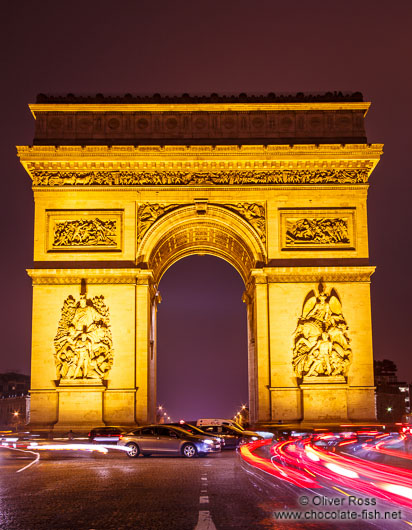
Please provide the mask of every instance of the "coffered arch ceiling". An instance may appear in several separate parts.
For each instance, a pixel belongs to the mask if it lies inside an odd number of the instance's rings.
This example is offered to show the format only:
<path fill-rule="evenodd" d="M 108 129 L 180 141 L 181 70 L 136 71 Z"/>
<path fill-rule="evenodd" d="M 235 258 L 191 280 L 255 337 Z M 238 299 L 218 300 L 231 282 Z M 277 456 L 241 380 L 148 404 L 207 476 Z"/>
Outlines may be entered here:
<path fill-rule="evenodd" d="M 147 267 L 153 271 L 155 281 L 159 282 L 162 276 L 171 265 L 183 257 L 195 254 L 210 254 L 224 259 L 233 265 L 240 274 L 246 284 L 250 278 L 250 270 L 266 262 L 265 237 L 240 215 L 223 206 L 204 203 L 179 207 L 164 215 L 154 222 L 141 239 L 138 249 L 138 265 Z"/>

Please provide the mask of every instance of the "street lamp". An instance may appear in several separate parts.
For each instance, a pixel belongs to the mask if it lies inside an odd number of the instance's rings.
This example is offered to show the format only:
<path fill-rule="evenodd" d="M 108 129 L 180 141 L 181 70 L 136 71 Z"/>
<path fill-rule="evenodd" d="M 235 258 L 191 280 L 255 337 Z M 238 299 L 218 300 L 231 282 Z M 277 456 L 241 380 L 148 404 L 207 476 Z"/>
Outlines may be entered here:
<path fill-rule="evenodd" d="M 18 425 L 19 413 L 18 411 L 15 411 L 13 414 L 15 426 L 16 433 L 18 429 L 17 430 Z"/>

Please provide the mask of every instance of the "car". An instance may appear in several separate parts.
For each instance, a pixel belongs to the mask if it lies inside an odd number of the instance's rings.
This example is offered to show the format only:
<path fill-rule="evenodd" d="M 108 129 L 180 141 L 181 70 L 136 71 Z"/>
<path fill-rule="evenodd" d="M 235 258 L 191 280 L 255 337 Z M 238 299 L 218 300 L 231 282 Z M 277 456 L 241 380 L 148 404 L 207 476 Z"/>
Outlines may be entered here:
<path fill-rule="evenodd" d="M 196 425 L 201 428 L 203 426 L 224 425 L 230 425 L 242 431 L 245 430 L 239 423 L 233 420 L 227 419 L 218 419 L 214 418 L 216 419 L 199 419 L 196 421 Z"/>
<path fill-rule="evenodd" d="M 114 426 L 103 426 L 94 428 L 88 433 L 89 443 L 96 443 L 117 444 L 118 441 L 121 434 L 124 434 L 128 432 L 124 427 Z"/>
<path fill-rule="evenodd" d="M 136 458 L 140 455 L 149 456 L 153 454 L 162 455 L 180 455 L 187 458 L 191 458 L 221 451 L 221 445 L 215 437 L 208 436 L 207 434 L 192 434 L 179 427 L 163 425 L 146 425 L 134 430 L 126 434 L 121 435 L 117 445 L 128 448 L 127 455 L 132 458 Z"/>
<path fill-rule="evenodd" d="M 241 445 L 254 441 L 263 439 L 263 437 L 257 433 L 252 431 L 240 430 L 232 425 L 209 425 L 211 426 L 202 425 L 201 430 L 207 434 L 214 434 L 224 438 L 225 442 L 225 449 L 235 449 Z"/>
<path fill-rule="evenodd" d="M 203 432 L 200 428 L 189 422 L 181 422 L 177 423 L 169 423 L 165 425 L 175 426 L 179 427 L 190 433 L 204 435 L 204 430 Z M 215 438 L 216 438 L 216 440 L 220 442 L 222 450 L 223 449 L 224 449 L 225 442 L 224 438 L 219 436 L 216 434 L 212 433 L 208 433 L 208 436 Z"/>

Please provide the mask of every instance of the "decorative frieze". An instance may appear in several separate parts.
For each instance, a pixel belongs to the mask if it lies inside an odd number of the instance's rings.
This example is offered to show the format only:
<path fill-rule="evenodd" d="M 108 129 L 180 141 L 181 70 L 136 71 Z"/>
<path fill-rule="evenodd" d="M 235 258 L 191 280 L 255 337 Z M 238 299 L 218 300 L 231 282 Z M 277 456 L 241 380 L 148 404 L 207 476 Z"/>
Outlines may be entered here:
<path fill-rule="evenodd" d="M 35 170 L 31 172 L 33 179 L 33 186 L 39 187 L 70 186 L 133 186 L 156 185 L 250 185 L 291 184 L 367 184 L 370 169 L 322 169 L 308 170 L 302 169 L 257 171 L 253 170 L 247 171 L 236 170 L 228 171 L 136 171 L 132 170 L 116 171 L 66 171 L 62 170 L 52 171 Z"/>
<path fill-rule="evenodd" d="M 266 267 L 259 269 L 254 269 L 250 272 L 256 283 L 317 283 L 321 281 L 334 282 L 370 282 L 370 278 L 377 267 L 369 266 L 338 266 L 320 267 Z"/>
<path fill-rule="evenodd" d="M 79 285 L 84 279 L 89 284 L 111 284 L 115 285 L 119 284 L 132 285 L 151 282 L 152 276 L 152 272 L 147 270 L 142 270 L 138 268 L 126 268 L 112 269 L 101 268 L 97 269 L 27 269 L 27 274 L 31 277 L 33 285 Z"/>

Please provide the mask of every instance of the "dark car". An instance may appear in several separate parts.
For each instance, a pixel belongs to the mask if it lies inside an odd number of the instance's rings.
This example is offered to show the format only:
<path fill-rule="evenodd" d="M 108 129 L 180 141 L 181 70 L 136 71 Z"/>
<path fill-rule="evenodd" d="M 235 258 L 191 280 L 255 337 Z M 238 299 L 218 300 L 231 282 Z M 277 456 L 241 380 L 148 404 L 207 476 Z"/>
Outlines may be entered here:
<path fill-rule="evenodd" d="M 190 433 L 204 435 L 205 433 L 198 427 L 189 422 L 179 423 L 181 422 L 177 423 L 169 423 L 165 425 L 170 426 L 174 426 L 179 427 L 184 430 Z M 212 433 L 208 433 L 208 434 L 211 438 L 215 438 L 221 444 L 221 448 L 224 449 L 225 442 L 224 438 L 216 434 Z"/>
<path fill-rule="evenodd" d="M 92 429 L 88 434 L 89 442 L 94 443 L 108 443 L 117 444 L 118 441 L 121 434 L 126 434 L 128 430 L 122 427 L 114 426 L 104 426 Z"/>
<path fill-rule="evenodd" d="M 229 425 L 215 425 L 209 426 L 203 425 L 201 428 L 202 431 L 207 434 L 214 434 L 225 439 L 225 449 L 234 449 L 241 445 L 254 441 L 264 439 L 258 433 L 244 430 L 240 430 L 233 426 Z"/>
<path fill-rule="evenodd" d="M 132 458 L 138 457 L 140 453 L 144 456 L 149 456 L 153 454 L 164 455 L 181 455 L 188 458 L 219 452 L 221 451 L 221 445 L 216 438 L 210 436 L 190 433 L 179 427 L 172 426 L 152 425 L 148 425 L 134 430 L 120 437 L 118 444 L 120 446 L 124 446 L 128 448 L 127 455 Z"/>

